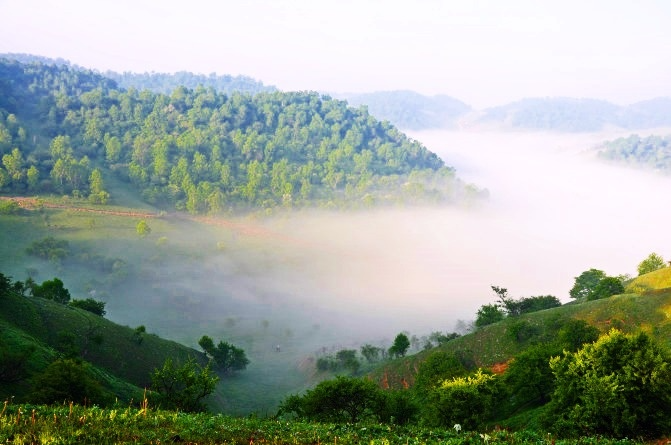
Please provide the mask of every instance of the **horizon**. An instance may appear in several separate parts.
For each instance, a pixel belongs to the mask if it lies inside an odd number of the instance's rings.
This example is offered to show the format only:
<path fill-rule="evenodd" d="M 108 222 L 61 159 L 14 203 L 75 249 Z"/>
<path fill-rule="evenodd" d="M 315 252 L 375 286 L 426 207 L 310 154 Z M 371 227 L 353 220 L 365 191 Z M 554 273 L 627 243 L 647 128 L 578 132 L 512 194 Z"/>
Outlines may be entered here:
<path fill-rule="evenodd" d="M 592 98 L 622 105 L 671 95 L 671 61 L 665 48 L 670 36 L 664 20 L 671 15 L 671 4 L 658 0 L 627 3 L 569 1 L 556 6 L 523 0 L 502 4 L 489 0 L 461 3 L 424 0 L 412 4 L 326 0 L 317 4 L 302 0 L 259 0 L 225 5 L 205 0 L 191 1 L 188 8 L 175 1 L 160 3 L 105 0 L 91 4 L 77 0 L 52 3 L 29 0 L 21 2 L 0 1 L 0 13 L 7 19 L 0 32 L 0 53 L 22 53 L 68 60 L 73 64 L 98 71 L 175 73 L 182 70 L 198 74 L 243 75 L 285 91 L 316 91 L 333 95 L 408 90 L 427 96 L 440 95 L 452 96 L 479 110 L 531 97 Z"/>

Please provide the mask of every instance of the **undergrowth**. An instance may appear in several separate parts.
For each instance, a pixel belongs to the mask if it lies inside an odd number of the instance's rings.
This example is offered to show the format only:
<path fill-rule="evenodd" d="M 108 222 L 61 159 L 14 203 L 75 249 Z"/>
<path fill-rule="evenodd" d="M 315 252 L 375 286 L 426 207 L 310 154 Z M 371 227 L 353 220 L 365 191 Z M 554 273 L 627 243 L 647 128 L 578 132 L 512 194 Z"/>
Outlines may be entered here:
<path fill-rule="evenodd" d="M 618 440 L 590 437 L 562 440 L 550 435 L 532 431 L 510 432 L 505 430 L 476 432 L 376 424 L 328 424 L 258 418 L 254 417 L 240 418 L 207 414 L 188 414 L 170 411 L 153 410 L 144 403 L 140 408 L 120 407 L 105 409 L 67 404 L 56 406 L 15 405 L 5 401 L 0 417 L 0 443 L 21 444 L 113 444 L 130 443 L 159 444 L 168 443 L 249 445 L 256 444 L 368 444 L 373 445 L 410 444 L 584 444 L 601 444 L 610 445 L 643 443 L 633 440 Z"/>

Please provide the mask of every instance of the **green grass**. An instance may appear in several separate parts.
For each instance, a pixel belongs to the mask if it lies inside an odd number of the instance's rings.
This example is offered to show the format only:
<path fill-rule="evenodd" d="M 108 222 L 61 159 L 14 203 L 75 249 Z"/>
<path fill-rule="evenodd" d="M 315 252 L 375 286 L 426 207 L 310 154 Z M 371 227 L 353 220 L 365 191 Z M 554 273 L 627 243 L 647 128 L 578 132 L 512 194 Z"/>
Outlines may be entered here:
<path fill-rule="evenodd" d="M 452 429 L 410 427 L 376 424 L 324 424 L 253 418 L 239 418 L 201 414 L 187 414 L 154 410 L 149 407 L 140 409 L 120 407 L 111 409 L 87 408 L 76 406 L 60 406 L 52 407 L 6 404 L 0 415 L 0 442 L 18 444 L 43 443 L 73 444 L 170 443 L 248 445 L 255 444 L 294 444 L 299 445 L 330 444 L 339 445 L 360 444 L 381 445 L 404 444 L 422 445 L 501 444 L 601 444 L 606 445 L 643 443 L 636 440 L 618 440 L 588 437 L 563 440 L 546 434 L 529 431 L 509 432 L 504 430 L 494 431 L 457 432 Z"/>
<path fill-rule="evenodd" d="M 470 334 L 462 336 L 439 347 L 387 363 L 371 373 L 371 377 L 381 383 L 386 380 L 391 388 L 402 389 L 404 381 L 412 384 L 419 368 L 428 355 L 438 350 L 453 352 L 463 351 L 472 357 L 478 367 L 489 368 L 498 363 L 506 362 L 523 350 L 533 341 L 551 341 L 562 321 L 571 318 L 584 320 L 604 333 L 615 327 L 627 333 L 643 330 L 648 332 L 665 345 L 671 348 L 671 288 L 642 294 L 626 294 L 578 304 L 570 304 L 551 309 L 528 314 L 483 327 Z M 537 329 L 538 335 L 526 342 L 517 342 L 510 334 L 511 324 L 520 321 L 526 322 Z"/>
<path fill-rule="evenodd" d="M 654 290 L 669 288 L 671 288 L 671 267 L 667 267 L 651 272 L 635 278 L 631 282 L 627 284 L 626 289 L 627 292 L 638 293 Z"/>

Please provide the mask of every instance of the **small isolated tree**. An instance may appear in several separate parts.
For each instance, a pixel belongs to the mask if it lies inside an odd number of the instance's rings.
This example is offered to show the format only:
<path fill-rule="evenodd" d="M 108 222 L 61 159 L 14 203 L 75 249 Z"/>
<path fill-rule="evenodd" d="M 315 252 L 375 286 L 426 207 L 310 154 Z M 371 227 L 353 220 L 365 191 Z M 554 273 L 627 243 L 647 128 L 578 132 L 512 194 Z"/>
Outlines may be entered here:
<path fill-rule="evenodd" d="M 407 351 L 410 346 L 410 341 L 407 335 L 403 333 L 399 333 L 396 337 L 392 345 L 389 349 L 389 355 L 393 357 L 404 357 Z"/>
<path fill-rule="evenodd" d="M 147 236 L 151 233 L 151 229 L 146 220 L 141 220 L 137 223 L 136 227 L 136 231 L 139 236 L 143 238 Z"/>
<path fill-rule="evenodd" d="M 213 361 L 216 368 L 221 371 L 226 373 L 230 373 L 234 371 L 244 370 L 249 363 L 249 361 L 243 349 L 237 347 L 229 343 L 221 341 L 215 346 L 213 341 L 209 336 L 203 335 L 198 343 L 205 352 Z"/>
<path fill-rule="evenodd" d="M 551 359 L 550 366 L 554 374 L 556 385 L 547 419 L 557 433 L 567 436 L 584 436 L 604 435 L 614 437 L 637 437 L 656 438 L 668 434 L 671 430 L 671 372 L 671 357 L 667 350 L 656 344 L 648 334 L 642 333 L 627 335 L 617 330 L 612 330 L 607 334 L 602 336 L 594 343 L 586 345 L 575 353 L 565 352 L 563 356 Z"/>
<path fill-rule="evenodd" d="M 106 313 L 105 307 L 106 303 L 101 301 L 96 300 L 91 298 L 88 298 L 84 300 L 79 300 L 75 299 L 70 302 L 68 306 L 76 307 L 85 310 L 101 317 L 105 315 Z"/>
<path fill-rule="evenodd" d="M 475 326 L 479 328 L 487 325 L 495 323 L 504 319 L 506 314 L 501 310 L 499 306 L 495 304 L 488 304 L 480 307 L 476 315 Z"/>
<path fill-rule="evenodd" d="M 45 281 L 40 285 L 35 285 L 32 291 L 34 296 L 51 300 L 62 304 L 66 304 L 71 300 L 70 292 L 64 286 L 63 282 L 57 278 L 52 278 L 54 279 Z"/>
<path fill-rule="evenodd" d="M 637 266 L 638 275 L 640 276 L 666 267 L 666 263 L 662 257 L 656 253 L 652 253 Z"/>
<path fill-rule="evenodd" d="M 192 357 L 181 366 L 173 364 L 172 358 L 168 358 L 161 369 L 155 369 L 151 376 L 152 389 L 158 393 L 160 402 L 163 408 L 170 409 L 177 409 L 188 412 L 204 411 L 205 407 L 202 400 L 213 392 L 219 378 L 211 372 L 209 364 L 203 368 Z"/>
<path fill-rule="evenodd" d="M 605 272 L 593 268 L 583 272 L 579 276 L 575 278 L 575 284 L 569 292 L 571 298 L 578 300 L 586 300 L 602 279 L 606 277 Z"/>

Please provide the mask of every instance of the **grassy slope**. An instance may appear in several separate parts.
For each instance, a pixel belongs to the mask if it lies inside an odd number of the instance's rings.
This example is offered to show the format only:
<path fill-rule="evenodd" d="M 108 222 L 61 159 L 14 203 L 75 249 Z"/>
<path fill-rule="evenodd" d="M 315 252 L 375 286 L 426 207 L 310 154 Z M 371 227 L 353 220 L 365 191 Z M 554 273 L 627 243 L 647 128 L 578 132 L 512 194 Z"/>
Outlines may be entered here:
<path fill-rule="evenodd" d="M 167 357 L 183 360 L 192 355 L 204 361 L 202 353 L 174 342 L 165 340 L 151 334 L 144 334 L 141 345 L 133 339 L 134 330 L 128 327 L 121 326 L 103 318 L 82 310 L 58 304 L 51 301 L 35 298 L 27 298 L 10 295 L 0 301 L 0 328 L 5 342 L 22 350 L 29 348 L 34 349 L 27 367 L 28 375 L 34 375 L 39 372 L 57 357 L 58 332 L 75 332 L 78 347 L 83 351 L 84 358 L 98 368 L 97 372 L 108 388 L 113 390 L 122 399 L 129 400 L 141 393 L 141 389 L 150 385 L 149 375 L 152 370 L 161 366 Z M 0 385 L 0 392 L 3 396 L 16 395 L 20 397 L 29 391 L 29 383 L 25 380 L 12 385 Z M 102 335 L 102 342 L 97 344 L 91 340 L 94 335 Z"/>
<path fill-rule="evenodd" d="M 639 293 L 651 290 L 656 290 L 668 288 L 671 288 L 671 267 L 667 267 L 660 269 L 635 278 L 626 286 L 626 291 L 629 292 Z"/>
<path fill-rule="evenodd" d="M 650 333 L 667 346 L 671 347 L 671 289 L 650 290 L 642 294 L 626 294 L 579 304 L 571 304 L 552 309 L 529 314 L 484 327 L 471 334 L 463 336 L 437 348 L 388 363 L 370 374 L 373 379 L 392 388 L 401 388 L 408 384 L 412 385 L 421 363 L 432 353 L 439 350 L 452 352 L 461 351 L 473 357 L 477 366 L 487 368 L 509 360 L 526 347 L 528 343 L 516 341 L 509 332 L 513 323 L 524 321 L 537 328 L 541 336 L 551 339 L 554 326 L 563 319 L 570 318 L 581 319 L 599 328 L 601 332 L 606 332 L 612 328 L 617 328 L 626 332 L 631 332 L 642 329 Z"/>

